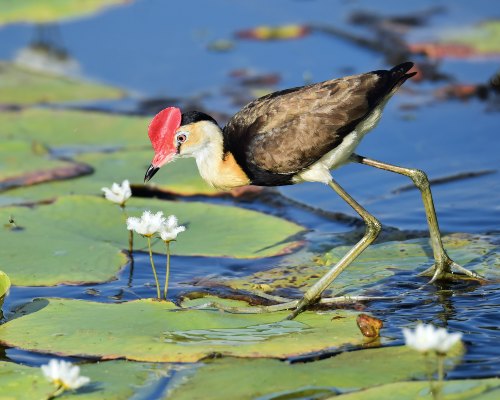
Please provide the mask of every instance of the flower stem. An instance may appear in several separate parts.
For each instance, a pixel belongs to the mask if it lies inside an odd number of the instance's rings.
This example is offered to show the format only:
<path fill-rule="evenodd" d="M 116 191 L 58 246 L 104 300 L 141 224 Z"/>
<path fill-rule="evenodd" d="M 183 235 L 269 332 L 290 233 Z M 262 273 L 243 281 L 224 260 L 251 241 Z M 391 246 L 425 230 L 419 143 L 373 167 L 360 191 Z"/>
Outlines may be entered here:
<path fill-rule="evenodd" d="M 47 396 L 46 400 L 50 400 L 55 398 L 60 395 L 65 391 L 64 387 L 61 385 L 57 387 L 56 390 Z"/>
<path fill-rule="evenodd" d="M 442 393 L 443 386 L 444 382 L 444 367 L 445 355 L 441 354 L 437 354 L 438 379 L 436 387 L 436 394 L 435 399 L 440 400 L 443 398 Z"/>
<path fill-rule="evenodd" d="M 170 241 L 166 241 L 167 253 L 166 270 L 166 274 L 164 292 L 164 299 L 167 300 L 168 286 L 170 270 Z"/>
<path fill-rule="evenodd" d="M 439 354 L 437 355 L 438 361 L 438 380 L 439 382 L 443 382 L 444 378 L 444 362 L 445 356 L 441 354 Z"/>
<path fill-rule="evenodd" d="M 160 287 L 156 271 L 153 259 L 151 243 L 151 237 L 148 236 L 147 238 L 149 251 L 150 260 L 154 276 L 156 284 L 157 292 L 157 298 L 160 299 L 161 299 L 160 291 Z"/>
<path fill-rule="evenodd" d="M 133 251 L 133 232 L 131 229 L 129 232 L 129 254 L 131 255 Z"/>

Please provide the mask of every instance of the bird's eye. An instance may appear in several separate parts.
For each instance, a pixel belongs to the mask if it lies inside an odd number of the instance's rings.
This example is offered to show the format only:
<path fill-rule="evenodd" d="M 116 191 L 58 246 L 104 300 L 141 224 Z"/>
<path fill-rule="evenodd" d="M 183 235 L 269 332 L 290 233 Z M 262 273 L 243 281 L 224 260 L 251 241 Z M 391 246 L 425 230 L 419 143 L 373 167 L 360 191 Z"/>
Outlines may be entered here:
<path fill-rule="evenodd" d="M 176 141 L 179 143 L 184 143 L 187 139 L 187 135 L 184 133 L 179 133 L 176 137 Z"/>

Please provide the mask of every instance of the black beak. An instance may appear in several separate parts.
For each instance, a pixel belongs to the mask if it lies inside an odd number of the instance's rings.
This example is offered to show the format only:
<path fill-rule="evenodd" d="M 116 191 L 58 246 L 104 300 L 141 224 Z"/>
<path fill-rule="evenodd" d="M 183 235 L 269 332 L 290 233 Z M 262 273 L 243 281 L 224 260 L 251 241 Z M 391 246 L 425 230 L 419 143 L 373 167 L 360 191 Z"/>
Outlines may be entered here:
<path fill-rule="evenodd" d="M 145 175 L 144 180 L 145 183 L 149 181 L 156 173 L 160 168 L 155 167 L 151 164 L 147 170 Z"/>

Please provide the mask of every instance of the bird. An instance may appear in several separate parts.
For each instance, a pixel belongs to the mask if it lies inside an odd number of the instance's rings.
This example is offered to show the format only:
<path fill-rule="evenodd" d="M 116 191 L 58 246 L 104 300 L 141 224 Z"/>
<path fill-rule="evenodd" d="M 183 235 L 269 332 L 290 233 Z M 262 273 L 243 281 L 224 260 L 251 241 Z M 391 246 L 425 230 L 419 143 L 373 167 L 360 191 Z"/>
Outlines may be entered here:
<path fill-rule="evenodd" d="M 311 305 L 320 301 L 322 294 L 341 272 L 345 270 L 377 237 L 381 230 L 380 222 L 347 193 L 333 178 L 331 171 L 349 162 L 357 163 L 408 176 L 420 190 L 428 222 L 435 264 L 425 272 L 433 273 L 431 281 L 461 276 L 478 279 L 479 275 L 464 268 L 451 260 L 443 246 L 428 178 L 423 171 L 389 164 L 358 155 L 355 151 L 362 138 L 376 126 L 388 101 L 405 82 L 414 75 L 412 62 L 406 62 L 387 70 L 378 70 L 279 91 L 261 97 L 245 105 L 222 129 L 213 117 L 203 112 L 195 111 L 182 112 L 178 107 L 169 107 L 159 112 L 149 124 L 148 135 L 154 150 L 154 156 L 143 181 L 148 182 L 162 167 L 178 158 L 194 157 L 201 177 L 216 189 L 227 190 L 247 185 L 268 186 L 280 186 L 311 182 L 326 184 L 354 209 L 365 222 L 366 228 L 364 235 L 329 271 L 307 289 L 301 299 L 286 301 L 281 309 L 293 309 L 288 319 L 292 319 Z"/>

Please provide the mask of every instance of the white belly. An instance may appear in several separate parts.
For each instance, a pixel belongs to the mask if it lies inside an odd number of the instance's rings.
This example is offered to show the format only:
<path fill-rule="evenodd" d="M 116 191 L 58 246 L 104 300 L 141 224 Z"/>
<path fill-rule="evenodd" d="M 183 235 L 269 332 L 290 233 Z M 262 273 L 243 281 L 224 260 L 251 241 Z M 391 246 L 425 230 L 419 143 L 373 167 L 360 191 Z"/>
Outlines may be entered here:
<path fill-rule="evenodd" d="M 335 169 L 346 163 L 366 133 L 375 127 L 381 116 L 382 110 L 385 104 L 385 102 L 373 111 L 369 117 L 355 127 L 355 129 L 344 138 L 340 145 L 326 154 L 319 160 L 303 171 L 294 176 L 293 181 L 297 183 L 305 181 L 314 182 L 321 182 L 326 184 L 332 180 L 330 170 Z"/>

